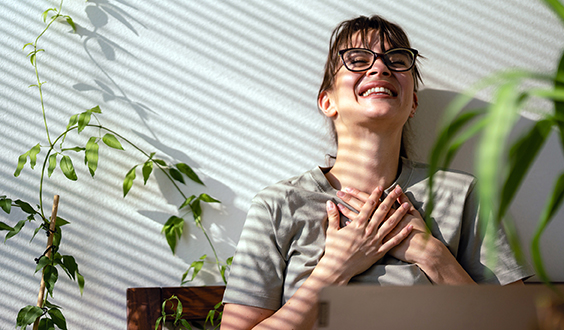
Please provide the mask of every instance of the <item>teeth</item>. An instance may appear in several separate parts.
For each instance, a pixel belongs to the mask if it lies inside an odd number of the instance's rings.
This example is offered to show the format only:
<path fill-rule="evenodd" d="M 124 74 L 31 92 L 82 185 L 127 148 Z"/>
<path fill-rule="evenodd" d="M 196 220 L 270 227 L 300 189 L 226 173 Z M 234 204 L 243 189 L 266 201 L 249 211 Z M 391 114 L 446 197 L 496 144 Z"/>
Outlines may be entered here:
<path fill-rule="evenodd" d="M 363 93 L 362 96 L 366 97 L 367 96 L 373 93 L 385 93 L 389 95 L 389 96 L 393 96 L 392 92 L 388 89 L 383 87 L 374 87 L 376 88 L 372 88 Z"/>

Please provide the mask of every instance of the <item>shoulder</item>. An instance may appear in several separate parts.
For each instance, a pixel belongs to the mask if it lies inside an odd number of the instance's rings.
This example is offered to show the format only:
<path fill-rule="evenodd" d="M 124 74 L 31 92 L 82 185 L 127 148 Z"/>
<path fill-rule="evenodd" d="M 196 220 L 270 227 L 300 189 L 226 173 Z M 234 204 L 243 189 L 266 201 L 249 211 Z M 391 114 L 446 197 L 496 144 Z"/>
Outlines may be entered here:
<path fill-rule="evenodd" d="M 441 168 L 434 173 L 433 178 L 433 186 L 437 189 L 445 190 L 465 191 L 467 192 L 472 190 L 476 182 L 476 178 L 472 174 L 462 171 L 453 169 Z M 402 159 L 402 172 L 404 171 L 409 173 L 407 185 L 411 186 L 424 187 L 428 186 L 431 174 L 429 164 L 406 159 Z"/>
<path fill-rule="evenodd" d="M 324 175 L 319 167 L 317 167 L 299 175 L 280 181 L 261 190 L 253 199 L 253 203 L 270 204 L 282 201 L 286 201 L 290 198 L 316 193 L 323 192 L 325 189 L 319 177 Z"/>

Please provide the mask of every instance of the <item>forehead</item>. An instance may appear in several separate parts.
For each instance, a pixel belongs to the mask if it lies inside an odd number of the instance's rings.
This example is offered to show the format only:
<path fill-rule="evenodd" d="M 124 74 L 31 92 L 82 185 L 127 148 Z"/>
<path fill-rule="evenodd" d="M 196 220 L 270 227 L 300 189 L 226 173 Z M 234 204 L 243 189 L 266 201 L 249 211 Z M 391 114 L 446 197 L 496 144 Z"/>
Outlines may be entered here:
<path fill-rule="evenodd" d="M 390 48 L 390 43 L 385 39 L 383 43 L 382 42 L 383 37 L 379 32 L 379 30 L 369 29 L 370 30 L 358 31 L 354 32 L 347 40 L 343 40 L 342 44 L 340 48 L 367 48 L 369 49 L 380 48 L 381 43 L 383 47 L 385 49 Z"/>

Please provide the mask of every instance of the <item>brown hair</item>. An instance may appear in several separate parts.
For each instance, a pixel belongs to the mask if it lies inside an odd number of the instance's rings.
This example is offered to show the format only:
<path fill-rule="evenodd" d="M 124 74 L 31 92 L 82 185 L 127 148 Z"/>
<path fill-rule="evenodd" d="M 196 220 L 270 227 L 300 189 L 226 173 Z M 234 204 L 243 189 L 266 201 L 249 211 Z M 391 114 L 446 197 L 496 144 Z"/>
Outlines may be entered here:
<path fill-rule="evenodd" d="M 353 37 L 354 39 L 359 31 L 360 35 L 360 40 L 364 47 L 370 48 L 372 34 L 368 33 L 372 31 L 377 31 L 379 40 L 387 42 L 391 48 L 410 48 L 410 42 L 405 32 L 400 26 L 385 19 L 377 15 L 370 16 L 372 17 L 361 16 L 350 20 L 344 21 L 335 28 L 331 36 L 329 53 L 325 67 L 323 80 L 318 93 L 318 99 L 322 92 L 331 89 L 333 85 L 335 76 L 341 64 L 338 52 L 341 49 L 353 46 Z M 414 91 L 418 90 L 419 84 L 422 79 L 416 62 L 414 66 L 411 70 L 414 80 Z M 401 155 L 407 157 L 404 138 L 406 132 L 404 127 L 404 134 L 402 134 Z M 337 135 L 331 122 L 333 133 L 337 142 Z M 382 48 L 384 47 L 384 42 L 382 42 Z M 386 50 L 382 49 L 382 53 Z"/>

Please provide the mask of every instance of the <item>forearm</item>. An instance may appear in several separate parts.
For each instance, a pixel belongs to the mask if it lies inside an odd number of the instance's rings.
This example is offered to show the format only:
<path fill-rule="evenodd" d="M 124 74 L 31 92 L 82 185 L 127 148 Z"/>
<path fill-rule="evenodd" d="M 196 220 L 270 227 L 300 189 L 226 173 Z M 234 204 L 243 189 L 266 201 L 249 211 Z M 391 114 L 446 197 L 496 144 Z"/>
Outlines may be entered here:
<path fill-rule="evenodd" d="M 256 325 L 253 329 L 266 329 L 270 330 L 277 329 L 313 329 L 317 319 L 319 294 L 324 287 L 331 285 L 343 285 L 347 284 L 350 278 L 338 275 L 334 272 L 321 261 L 316 267 L 312 273 L 291 298 L 277 311 L 272 315 Z"/>
<path fill-rule="evenodd" d="M 415 262 L 425 273 L 433 283 L 438 284 L 456 285 L 467 284 L 476 284 L 470 276 L 464 269 L 444 244 L 438 240 L 432 237 L 430 237 L 420 258 Z"/>

